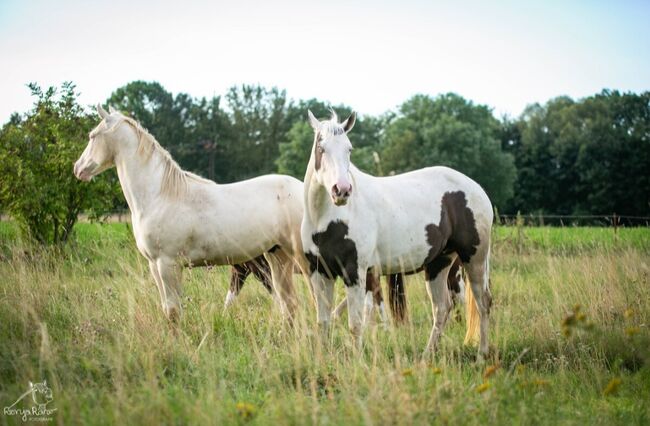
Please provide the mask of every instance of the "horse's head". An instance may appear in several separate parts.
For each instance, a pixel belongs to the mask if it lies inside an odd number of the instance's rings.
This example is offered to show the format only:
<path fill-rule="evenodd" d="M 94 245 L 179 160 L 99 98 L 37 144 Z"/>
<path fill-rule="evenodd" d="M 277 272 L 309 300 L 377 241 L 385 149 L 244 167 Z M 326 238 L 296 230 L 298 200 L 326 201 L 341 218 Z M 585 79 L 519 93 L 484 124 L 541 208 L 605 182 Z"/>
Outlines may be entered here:
<path fill-rule="evenodd" d="M 32 396 L 34 403 L 39 404 L 47 404 L 53 400 L 53 394 L 51 388 L 48 387 L 46 381 L 41 382 L 43 383 L 30 383 L 30 388 L 32 391 Z"/>
<path fill-rule="evenodd" d="M 78 160 L 74 163 L 74 173 L 77 178 L 84 181 L 88 181 L 93 177 L 113 166 L 115 162 L 115 156 L 120 149 L 122 144 L 125 144 L 128 136 L 120 125 L 125 118 L 122 114 L 110 108 L 110 113 L 104 110 L 101 105 L 97 105 L 97 112 L 102 120 L 89 134 L 89 140 L 88 144 Z"/>
<path fill-rule="evenodd" d="M 333 203 L 338 206 L 345 205 L 352 192 L 352 186 L 350 174 L 350 155 L 352 147 L 347 134 L 355 124 L 356 118 L 354 113 L 340 124 L 336 115 L 332 110 L 332 116 L 330 120 L 320 121 L 308 110 L 309 122 L 315 133 L 313 152 L 314 160 L 314 175 L 317 181 L 328 190 Z"/>

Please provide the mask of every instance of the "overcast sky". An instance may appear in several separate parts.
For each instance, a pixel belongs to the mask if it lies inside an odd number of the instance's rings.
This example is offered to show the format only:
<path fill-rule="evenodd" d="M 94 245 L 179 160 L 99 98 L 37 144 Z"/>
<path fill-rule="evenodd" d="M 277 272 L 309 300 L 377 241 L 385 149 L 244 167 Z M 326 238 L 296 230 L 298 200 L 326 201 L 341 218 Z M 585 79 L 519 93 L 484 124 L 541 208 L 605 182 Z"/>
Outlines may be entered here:
<path fill-rule="evenodd" d="M 519 115 L 527 104 L 565 94 L 579 99 L 607 88 L 638 92 L 650 90 L 650 1 L 476 1 L 331 1 L 318 3 L 307 1 L 158 1 L 114 0 L 105 3 L 86 0 L 0 0 L 0 123 L 6 122 L 13 111 L 26 112 L 33 103 L 25 84 L 34 81 L 45 87 L 70 80 L 77 84 L 84 105 L 106 100 L 112 91 L 133 80 L 159 81 L 171 93 L 186 92 L 195 97 L 221 95 L 232 85 L 257 83 L 286 89 L 290 99 L 318 98 L 332 103 L 346 103 L 362 114 L 378 114 L 394 108 L 416 93 L 437 94 L 453 91 L 475 102 L 492 106 L 497 114 Z"/>

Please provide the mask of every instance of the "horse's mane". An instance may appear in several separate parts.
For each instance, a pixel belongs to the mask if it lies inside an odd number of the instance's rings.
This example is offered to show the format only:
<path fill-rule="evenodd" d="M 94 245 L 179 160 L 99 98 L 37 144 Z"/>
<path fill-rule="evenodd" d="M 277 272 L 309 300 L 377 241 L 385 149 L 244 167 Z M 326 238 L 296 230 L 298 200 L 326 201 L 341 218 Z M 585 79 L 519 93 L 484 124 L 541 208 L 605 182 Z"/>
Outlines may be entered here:
<path fill-rule="evenodd" d="M 188 189 L 188 180 L 192 180 L 205 183 L 212 182 L 190 172 L 182 170 L 178 163 L 173 159 L 168 151 L 162 147 L 156 139 L 134 119 L 126 116 L 122 116 L 123 121 L 129 124 L 135 130 L 139 143 L 137 153 L 147 159 L 151 158 L 154 152 L 158 153 L 163 165 L 163 177 L 160 190 L 162 195 L 166 196 L 172 199 L 178 199 L 187 193 Z"/>
<path fill-rule="evenodd" d="M 342 125 L 338 122 L 338 117 L 335 111 L 331 110 L 330 109 L 331 115 L 330 120 L 322 121 L 320 128 L 320 132 L 323 136 L 327 136 L 331 135 L 334 136 L 343 134 L 345 131 Z"/>

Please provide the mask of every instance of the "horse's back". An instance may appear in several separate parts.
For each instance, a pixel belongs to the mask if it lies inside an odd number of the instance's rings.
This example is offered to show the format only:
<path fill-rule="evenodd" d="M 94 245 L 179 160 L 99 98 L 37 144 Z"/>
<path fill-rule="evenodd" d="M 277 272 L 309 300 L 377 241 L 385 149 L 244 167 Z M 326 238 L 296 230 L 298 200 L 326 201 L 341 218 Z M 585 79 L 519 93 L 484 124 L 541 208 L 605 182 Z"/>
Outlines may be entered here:
<path fill-rule="evenodd" d="M 487 195 L 480 185 L 465 175 L 447 167 L 431 167 L 393 176 L 376 178 L 367 175 L 359 182 L 367 188 L 360 188 L 360 192 L 364 193 L 368 211 L 374 211 L 379 231 L 376 244 L 377 250 L 376 257 L 380 259 L 384 270 L 414 269 L 451 247 L 466 259 L 480 246 L 489 244 L 490 229 L 493 218 L 492 207 Z"/>

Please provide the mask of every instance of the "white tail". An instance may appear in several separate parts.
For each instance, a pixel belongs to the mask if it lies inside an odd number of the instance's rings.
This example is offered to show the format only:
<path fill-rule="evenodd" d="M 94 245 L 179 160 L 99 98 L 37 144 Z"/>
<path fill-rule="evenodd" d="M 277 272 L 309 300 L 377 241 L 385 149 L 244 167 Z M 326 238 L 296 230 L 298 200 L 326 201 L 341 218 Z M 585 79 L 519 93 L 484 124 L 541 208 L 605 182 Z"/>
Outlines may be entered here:
<path fill-rule="evenodd" d="M 480 317 L 473 293 L 470 279 L 467 273 L 465 278 L 466 288 L 466 298 L 465 302 L 466 316 L 466 333 L 464 341 L 464 345 L 470 345 L 474 346 L 478 343 L 480 328 Z"/>

